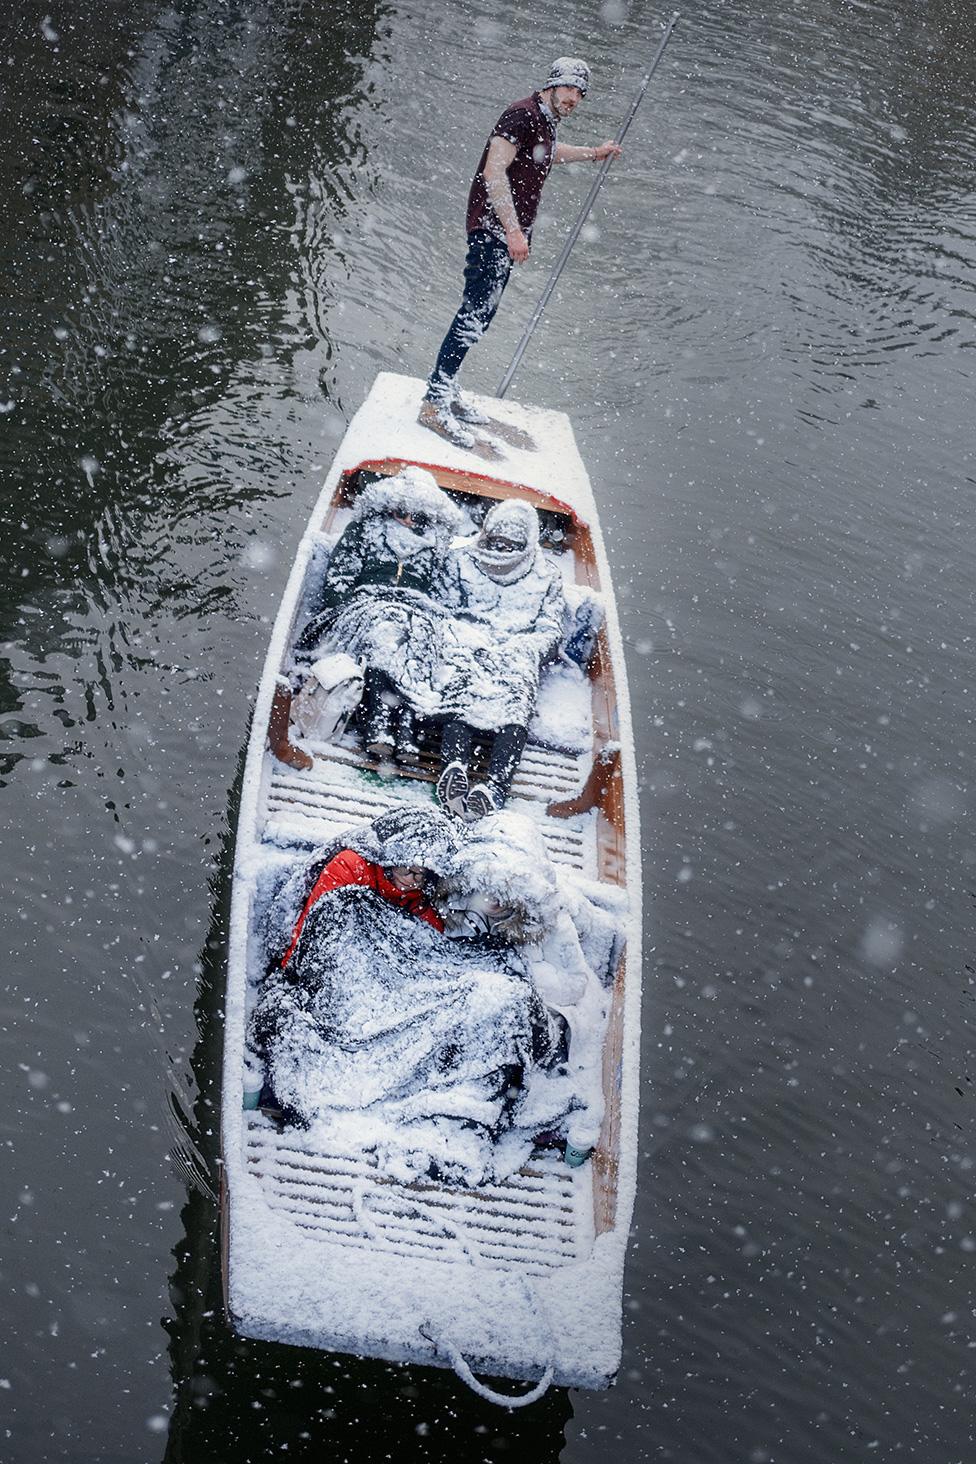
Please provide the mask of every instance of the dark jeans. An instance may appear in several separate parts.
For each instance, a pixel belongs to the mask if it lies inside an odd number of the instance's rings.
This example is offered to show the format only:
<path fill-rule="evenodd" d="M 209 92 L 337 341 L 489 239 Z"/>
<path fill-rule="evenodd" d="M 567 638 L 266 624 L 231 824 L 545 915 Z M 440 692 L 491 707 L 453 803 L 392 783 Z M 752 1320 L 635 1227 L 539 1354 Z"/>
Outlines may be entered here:
<path fill-rule="evenodd" d="M 494 732 L 479 732 L 457 718 L 444 724 L 441 741 L 441 757 L 444 765 L 454 761 L 459 762 L 467 769 L 470 764 L 475 742 L 479 740 L 489 743 L 489 760 L 485 781 L 499 793 L 502 799 L 506 798 L 527 739 L 527 728 L 511 723 Z"/>
<path fill-rule="evenodd" d="M 375 668 L 370 667 L 365 670 L 363 695 L 359 706 L 359 717 L 363 738 L 367 742 L 392 734 L 395 712 L 400 701 L 391 682 L 385 673 Z"/>
<path fill-rule="evenodd" d="M 426 399 L 443 405 L 449 402 L 453 394 L 455 378 L 470 347 L 481 338 L 494 316 L 511 272 L 512 264 L 506 243 L 483 229 L 470 233 L 464 275 L 465 283 L 462 301 L 442 344 L 433 370 L 427 384 Z"/>

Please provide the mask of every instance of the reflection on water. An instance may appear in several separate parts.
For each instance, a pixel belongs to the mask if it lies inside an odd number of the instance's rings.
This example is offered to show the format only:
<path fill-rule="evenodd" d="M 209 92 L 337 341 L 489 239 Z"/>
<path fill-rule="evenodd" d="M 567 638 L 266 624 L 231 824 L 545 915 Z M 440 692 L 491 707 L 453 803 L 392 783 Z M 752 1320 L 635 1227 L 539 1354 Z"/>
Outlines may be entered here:
<path fill-rule="evenodd" d="M 34 132 L 34 150 L 8 162 L 15 216 L 6 244 L 15 318 L 4 355 L 3 510 L 8 575 L 0 602 L 2 622 L 27 599 L 26 639 L 31 657 L 54 650 L 72 608 L 52 588 L 81 599 L 80 616 L 117 607 L 101 659 L 126 661 L 124 621 L 141 591 L 138 618 L 155 625 L 164 603 L 203 617 L 223 609 L 228 554 L 213 554 L 214 534 L 232 532 L 249 502 L 288 491 L 298 468 L 288 405 L 310 394 L 297 359 L 328 339 L 324 321 L 335 296 L 325 277 L 344 268 L 337 229 L 364 158 L 355 118 L 364 88 L 362 55 L 371 43 L 375 15 L 365 6 L 323 30 L 304 8 L 252 4 L 229 13 L 218 3 L 162 12 L 156 24 L 142 31 L 122 6 L 106 7 L 106 48 L 83 20 L 56 32 L 22 17 L 13 34 L 15 76 L 41 78 L 40 97 L 21 80 L 19 101 L 23 128 Z M 312 78 L 325 74 L 334 89 L 316 110 L 298 105 Z M 314 377 L 314 396 L 333 390 L 328 347 Z M 299 282 L 311 230 L 315 246 L 315 278 Z M 9 683 L 0 690 L 0 705 L 14 712 L 23 701 Z M 72 72 L 66 89 L 55 84 L 67 67 Z"/>
<path fill-rule="evenodd" d="M 968 401 L 973 343 L 974 54 L 963 9 L 948 0 L 691 4 L 523 364 L 514 394 L 571 411 L 601 504 L 628 642 L 643 790 L 649 902 L 643 1166 L 618 1389 L 505 1416 L 472 1398 L 452 1377 L 234 1340 L 220 1318 L 214 1154 L 223 946 L 235 788 L 254 687 L 291 554 L 345 421 L 380 368 L 424 373 L 456 303 L 469 172 L 502 102 L 525 92 L 552 50 L 586 55 L 595 84 L 567 134 L 574 142 L 613 134 L 656 43 L 647 11 L 630 4 L 390 6 L 107 0 L 61 13 L 33 1 L 16 9 L 0 47 L 9 122 L 0 169 L 6 320 L 0 351 L 0 495 L 5 573 L 0 584 L 0 814 L 5 852 L 0 1046 L 5 1177 L 3 1457 L 20 1462 L 298 1457 L 493 1459 L 507 1450 L 575 1463 L 600 1457 L 749 1464 L 969 1458 L 966 1270 L 972 1250 L 972 835 Z M 569 167 L 549 182 L 533 256 L 465 370 L 472 387 L 499 380 L 591 173 Z"/>

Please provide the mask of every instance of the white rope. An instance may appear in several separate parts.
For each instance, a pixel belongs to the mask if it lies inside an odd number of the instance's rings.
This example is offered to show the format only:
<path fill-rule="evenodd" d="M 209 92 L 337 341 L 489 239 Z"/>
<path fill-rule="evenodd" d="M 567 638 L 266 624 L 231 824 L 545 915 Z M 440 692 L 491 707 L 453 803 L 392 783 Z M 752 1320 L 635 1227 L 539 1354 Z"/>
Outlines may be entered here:
<path fill-rule="evenodd" d="M 428 1323 L 420 1324 L 419 1331 L 435 1348 L 446 1356 L 459 1378 L 480 1397 L 496 1405 L 511 1409 L 521 1408 L 537 1401 L 545 1394 L 552 1382 L 554 1374 L 554 1364 L 550 1361 L 547 1365 L 542 1377 L 528 1392 L 518 1395 L 508 1395 L 493 1390 L 476 1378 L 460 1351 L 448 1339 L 438 1339 L 433 1336 Z"/>
<path fill-rule="evenodd" d="M 435 1214 L 414 1195 L 405 1193 L 401 1187 L 390 1185 L 391 1190 L 396 1189 L 398 1200 L 411 1205 L 420 1216 L 439 1228 L 445 1236 L 458 1242 L 468 1260 L 474 1265 L 479 1260 L 459 1227 L 443 1217 Z M 359 1179 L 352 1187 L 352 1208 L 354 1217 L 373 1239 L 388 1241 L 382 1229 L 367 1208 L 365 1192 L 368 1181 Z"/>
<path fill-rule="evenodd" d="M 425 1322 L 417 1328 L 436 1350 L 445 1356 L 460 1379 L 479 1396 L 492 1403 L 510 1409 L 524 1407 L 537 1401 L 546 1393 L 554 1378 L 554 1362 L 549 1361 L 539 1381 L 526 1394 L 510 1395 L 497 1392 L 477 1379 L 458 1348 L 447 1338 L 436 1338 L 431 1331 L 431 1323 Z M 470 1264 L 477 1264 L 480 1259 L 457 1225 L 440 1215 L 435 1215 L 415 1194 L 407 1193 L 399 1186 L 389 1186 L 396 1189 L 398 1201 L 411 1205 L 420 1216 L 441 1229 L 444 1234 L 457 1241 Z M 351 1197 L 353 1216 L 371 1238 L 386 1242 L 387 1238 L 366 1206 L 366 1179 L 360 1179 L 353 1183 Z M 530 1285 L 527 1278 L 519 1277 L 530 1303 L 534 1299 L 547 1324 L 551 1339 L 552 1328 L 539 1296 Z"/>

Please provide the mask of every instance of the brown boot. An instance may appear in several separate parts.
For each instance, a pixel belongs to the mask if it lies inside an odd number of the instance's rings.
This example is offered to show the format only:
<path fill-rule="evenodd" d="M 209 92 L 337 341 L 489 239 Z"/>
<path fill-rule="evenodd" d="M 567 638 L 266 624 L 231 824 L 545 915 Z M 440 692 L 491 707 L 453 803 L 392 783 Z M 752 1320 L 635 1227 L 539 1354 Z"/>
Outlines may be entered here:
<path fill-rule="evenodd" d="M 425 398 L 421 403 L 417 423 L 426 427 L 454 445 L 466 449 L 472 448 L 476 440 L 474 434 L 457 420 L 448 407 Z"/>
<path fill-rule="evenodd" d="M 269 723 L 268 739 L 271 750 L 278 760 L 295 769 L 306 770 L 313 766 L 313 759 L 301 749 L 293 745 L 289 739 L 289 725 L 291 702 L 291 691 L 280 682 L 276 685 Z"/>
<path fill-rule="evenodd" d="M 459 448 L 470 451 L 488 461 L 498 460 L 502 455 L 491 441 L 483 437 L 477 437 L 457 419 L 449 408 L 424 398 L 421 403 L 417 422 Z"/>

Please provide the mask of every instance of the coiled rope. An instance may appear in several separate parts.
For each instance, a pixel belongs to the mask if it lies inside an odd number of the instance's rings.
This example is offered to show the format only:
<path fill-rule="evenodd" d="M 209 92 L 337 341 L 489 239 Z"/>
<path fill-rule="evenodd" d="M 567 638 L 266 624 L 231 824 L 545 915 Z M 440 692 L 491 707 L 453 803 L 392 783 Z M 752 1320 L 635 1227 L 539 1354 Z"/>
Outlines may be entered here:
<path fill-rule="evenodd" d="M 480 1381 L 474 1374 L 457 1346 L 448 1338 L 434 1335 L 431 1322 L 422 1322 L 418 1328 L 420 1334 L 448 1361 L 458 1377 L 477 1395 L 494 1404 L 509 1409 L 525 1407 L 541 1399 L 551 1385 L 554 1375 L 554 1363 L 550 1358 L 539 1381 L 525 1394 L 511 1395 L 498 1392 Z M 397 1186 L 397 1199 L 412 1206 L 419 1216 L 441 1230 L 443 1234 L 459 1243 L 467 1260 L 474 1265 L 480 1258 L 457 1225 L 440 1215 L 436 1215 L 414 1195 Z M 381 1227 L 377 1225 L 366 1204 L 366 1180 L 359 1180 L 352 1187 L 352 1208 L 355 1219 L 373 1239 L 386 1240 Z M 544 1318 L 549 1332 L 551 1353 L 552 1328 L 539 1295 L 531 1286 L 527 1278 L 519 1277 L 529 1301 Z"/>

